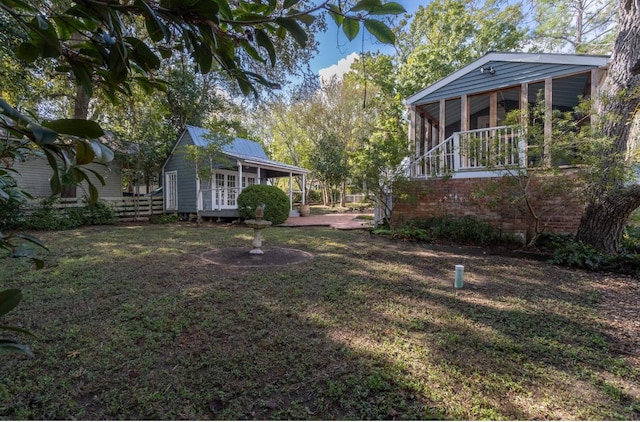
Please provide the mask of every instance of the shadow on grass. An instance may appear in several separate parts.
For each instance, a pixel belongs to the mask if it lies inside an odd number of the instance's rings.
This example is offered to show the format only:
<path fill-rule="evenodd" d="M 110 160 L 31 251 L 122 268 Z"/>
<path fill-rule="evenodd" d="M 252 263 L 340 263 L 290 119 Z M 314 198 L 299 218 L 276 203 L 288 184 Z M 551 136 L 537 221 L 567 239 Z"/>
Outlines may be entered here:
<path fill-rule="evenodd" d="M 25 290 L 25 302 L 12 318 L 38 334 L 35 359 L 16 359 L 6 363 L 2 379 L 14 400 L 0 405 L 0 417 L 12 419 L 324 419 L 599 419 L 634 418 L 633 400 L 622 387 L 624 378 L 636 383 L 639 377 L 611 353 L 594 310 L 596 298 L 581 274 L 517 260 L 435 253 L 409 245 L 382 242 L 363 233 L 344 233 L 323 229 L 265 231 L 265 244 L 303 249 L 315 255 L 303 265 L 260 269 L 227 268 L 206 263 L 198 257 L 205 249 L 235 246 L 250 239 L 249 231 L 232 228 L 199 230 L 177 226 L 142 230 L 121 228 L 92 233 L 78 231 L 58 240 L 56 264 L 43 272 L 23 274 L 12 282 Z M 452 288 L 453 266 L 463 258 L 467 269 L 467 287 L 457 292 Z"/>

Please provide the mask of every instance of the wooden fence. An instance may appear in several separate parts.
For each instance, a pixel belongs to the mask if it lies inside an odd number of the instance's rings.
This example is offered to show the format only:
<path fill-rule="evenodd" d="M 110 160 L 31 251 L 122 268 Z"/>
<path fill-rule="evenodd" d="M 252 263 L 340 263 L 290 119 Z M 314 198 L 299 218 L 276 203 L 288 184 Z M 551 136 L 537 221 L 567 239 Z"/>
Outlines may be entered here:
<path fill-rule="evenodd" d="M 99 200 L 106 202 L 115 210 L 118 221 L 138 221 L 147 220 L 153 215 L 158 215 L 163 214 L 163 200 L 162 196 L 141 196 L 137 197 L 104 197 Z M 60 198 L 51 206 L 56 209 L 77 208 L 86 206 L 85 198 Z M 39 201 L 32 201 L 32 208 L 38 207 Z"/>

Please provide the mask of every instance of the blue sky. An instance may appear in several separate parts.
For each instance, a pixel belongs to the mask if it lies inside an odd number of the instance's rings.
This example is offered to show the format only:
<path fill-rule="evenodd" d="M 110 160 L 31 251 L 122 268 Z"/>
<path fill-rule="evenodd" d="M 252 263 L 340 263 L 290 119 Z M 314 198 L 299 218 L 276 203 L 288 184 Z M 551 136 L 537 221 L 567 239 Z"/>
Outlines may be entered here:
<path fill-rule="evenodd" d="M 352 53 L 360 53 L 362 50 L 362 36 L 360 33 L 353 41 L 349 41 L 341 30 L 337 29 L 331 18 L 327 18 L 328 28 L 325 33 L 317 33 L 316 38 L 320 43 L 319 48 L 319 52 L 315 58 L 311 61 L 312 70 L 317 73 L 320 69 L 327 68 L 333 65 L 337 65 L 340 60 L 345 58 Z M 379 43 L 369 34 L 365 32 L 365 41 L 364 50 L 373 52 L 380 51 L 386 53 L 391 54 L 395 51 L 392 46 L 384 45 Z M 412 13 L 416 11 L 419 5 L 426 6 L 430 0 L 394 0 L 404 6 L 408 13 Z"/>

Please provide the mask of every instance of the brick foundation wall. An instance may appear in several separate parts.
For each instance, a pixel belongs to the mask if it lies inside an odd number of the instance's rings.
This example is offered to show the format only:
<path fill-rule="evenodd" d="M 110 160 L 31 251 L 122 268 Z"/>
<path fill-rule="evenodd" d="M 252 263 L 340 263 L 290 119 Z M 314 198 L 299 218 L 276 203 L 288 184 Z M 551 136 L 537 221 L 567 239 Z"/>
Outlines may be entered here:
<path fill-rule="evenodd" d="M 534 220 L 531 216 L 523 196 L 522 183 L 528 183 L 527 193 L 545 231 L 569 234 L 575 234 L 579 224 L 584 205 L 580 197 L 580 183 L 575 173 L 567 173 L 560 175 L 535 175 L 519 180 L 513 177 L 422 180 L 413 180 L 394 187 L 394 203 L 391 224 L 397 225 L 410 220 L 433 217 L 450 217 L 457 218 L 468 216 L 487 221 L 501 230 L 518 234 L 524 239 L 529 239 L 534 232 Z"/>

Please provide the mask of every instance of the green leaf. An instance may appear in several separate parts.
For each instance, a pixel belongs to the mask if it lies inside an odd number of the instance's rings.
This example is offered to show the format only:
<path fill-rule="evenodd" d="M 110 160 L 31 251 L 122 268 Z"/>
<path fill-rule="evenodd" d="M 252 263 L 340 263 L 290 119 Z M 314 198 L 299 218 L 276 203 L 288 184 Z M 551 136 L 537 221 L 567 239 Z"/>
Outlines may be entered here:
<path fill-rule="evenodd" d="M 207 20 L 213 21 L 216 25 L 219 24 L 219 19 L 218 15 L 219 11 L 219 7 L 218 3 L 212 0 L 198 0 L 193 6 L 189 7 L 189 10 L 199 15 L 199 17 L 203 18 Z"/>
<path fill-rule="evenodd" d="M 395 44 L 395 34 L 382 22 L 377 20 L 371 19 L 367 19 L 363 22 L 365 27 L 379 42 L 386 44 Z"/>
<path fill-rule="evenodd" d="M 29 119 L 24 115 L 16 110 L 0 97 L 0 111 L 2 111 L 1 115 L 2 114 L 10 118 L 20 125 L 26 125 L 29 123 Z"/>
<path fill-rule="evenodd" d="M 128 75 L 128 59 L 129 59 L 127 51 L 123 43 L 117 42 L 112 48 L 109 54 L 108 62 L 109 72 L 109 81 L 114 84 L 117 85 L 124 83 Z"/>
<path fill-rule="evenodd" d="M 59 119 L 43 123 L 43 125 L 59 133 L 67 135 L 76 136 L 82 138 L 97 138 L 105 135 L 104 131 L 99 124 L 94 121 L 82 119 Z"/>
<path fill-rule="evenodd" d="M 17 289 L 7 289 L 9 290 L 0 291 L 0 316 L 5 315 L 15 308 L 19 304 L 22 299 L 22 294 L 21 290 Z"/>
<path fill-rule="evenodd" d="M 233 20 L 234 16 L 232 11 L 227 0 L 215 0 L 219 7 L 219 12 L 221 17 L 227 20 Z"/>
<path fill-rule="evenodd" d="M 139 65 L 146 70 L 152 70 L 160 68 L 161 61 L 151 49 L 144 42 L 137 38 L 133 37 L 125 37 L 126 41 L 130 44 L 133 50 L 132 52 L 133 60 Z"/>
<path fill-rule="evenodd" d="M 92 204 L 98 203 L 97 202 L 99 198 L 99 193 L 97 189 L 94 185 L 94 184 L 90 182 L 88 183 L 89 193 L 89 203 Z"/>
<path fill-rule="evenodd" d="M 31 63 L 35 61 L 39 56 L 39 52 L 38 48 L 33 43 L 26 42 L 19 45 L 16 51 L 17 57 L 27 62 L 27 63 Z"/>
<path fill-rule="evenodd" d="M 85 65 L 77 62 L 70 61 L 69 63 L 71 67 L 77 83 L 83 86 L 90 98 L 93 93 L 91 74 Z"/>
<path fill-rule="evenodd" d="M 93 150 L 90 145 L 82 141 L 79 141 L 76 146 L 76 163 L 79 165 L 83 165 L 91 163 L 95 157 Z"/>
<path fill-rule="evenodd" d="M 360 28 L 359 22 L 356 20 L 345 16 L 342 27 L 343 27 L 343 32 L 351 42 L 358 35 Z"/>
<path fill-rule="evenodd" d="M 361 11 L 366 11 L 368 12 L 372 10 L 383 6 L 380 0 L 361 0 L 361 1 L 357 3 L 354 7 L 350 9 L 350 12 Z"/>
<path fill-rule="evenodd" d="M 92 149 L 93 149 L 95 156 L 94 160 L 100 163 L 105 164 L 112 161 L 114 157 L 114 154 L 112 150 L 100 142 L 96 140 L 92 140 L 90 143 Z"/>
<path fill-rule="evenodd" d="M 256 41 L 258 45 L 266 50 L 269 56 L 270 61 L 272 66 L 275 66 L 276 60 L 276 53 L 275 48 L 271 40 L 264 30 L 258 28 L 255 33 Z"/>
<path fill-rule="evenodd" d="M 50 26 L 49 23 L 41 16 L 39 15 L 35 17 L 35 19 L 39 29 L 43 31 L 45 31 L 50 28 L 48 27 Z"/>
<path fill-rule="evenodd" d="M 10 340 L 0 340 L 0 354 L 4 354 L 12 352 L 21 353 L 33 357 L 33 355 L 29 347 Z"/>
<path fill-rule="evenodd" d="M 257 61 L 261 63 L 265 63 L 267 61 L 262 58 L 258 52 L 248 41 L 244 40 L 241 43 L 242 47 L 247 53 L 250 57 Z"/>
<path fill-rule="evenodd" d="M 277 17 L 274 22 L 287 30 L 289 33 L 297 42 L 301 47 L 305 47 L 308 39 L 308 36 L 306 32 L 294 19 L 291 18 Z"/>
<path fill-rule="evenodd" d="M 31 336 L 35 336 L 29 331 L 18 327 L 14 327 L 10 326 L 0 325 L 0 330 L 3 330 L 15 332 Z"/>
<path fill-rule="evenodd" d="M 283 5 L 283 9 L 286 9 L 291 7 L 298 3 L 299 3 L 300 0 L 284 0 Z"/>
<path fill-rule="evenodd" d="M 32 5 L 26 2 L 24 2 L 20 0 L 4 0 L 1 2 L 7 6 L 7 7 L 15 9 L 20 9 L 28 11 L 34 13 L 37 11 Z"/>
<path fill-rule="evenodd" d="M 340 13 L 329 11 L 329 15 L 333 20 L 335 22 L 336 26 L 340 27 L 342 24 L 344 20 L 344 16 Z"/>
<path fill-rule="evenodd" d="M 379 7 L 373 9 L 369 11 L 369 15 L 398 15 L 406 12 L 405 8 L 400 4 L 396 2 L 388 2 Z"/>
<path fill-rule="evenodd" d="M 48 249 L 44 243 L 37 238 L 33 236 L 23 233 L 18 233 L 14 235 L 14 236 L 28 241 L 46 250 L 48 250 Z"/>
<path fill-rule="evenodd" d="M 56 141 L 58 137 L 58 133 L 48 128 L 35 123 L 28 123 L 26 127 L 32 133 L 34 138 L 37 143 L 41 145 L 46 144 L 51 144 Z"/>
<path fill-rule="evenodd" d="M 83 173 L 84 178 L 90 183 L 91 183 L 91 181 L 88 176 L 85 172 L 88 172 L 93 174 L 100 183 L 103 186 L 107 185 L 106 184 L 105 180 L 101 174 L 97 171 L 93 169 L 89 168 L 84 168 L 84 171 L 81 170 Z"/>

